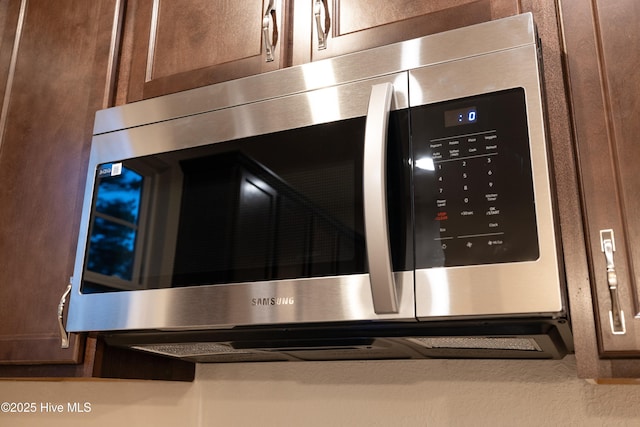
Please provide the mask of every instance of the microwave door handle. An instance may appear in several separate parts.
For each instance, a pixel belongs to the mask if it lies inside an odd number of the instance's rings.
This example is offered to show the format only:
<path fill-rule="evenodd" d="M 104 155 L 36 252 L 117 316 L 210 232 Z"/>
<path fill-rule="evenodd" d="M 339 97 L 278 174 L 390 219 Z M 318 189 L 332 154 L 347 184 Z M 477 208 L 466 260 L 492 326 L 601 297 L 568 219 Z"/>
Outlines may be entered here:
<path fill-rule="evenodd" d="M 365 132 L 363 175 L 364 215 L 366 248 L 374 310 L 376 314 L 398 313 L 398 299 L 391 262 L 387 213 L 386 180 L 386 161 L 387 133 L 389 117 L 393 95 L 393 86 L 389 82 L 372 86 L 366 121 Z"/>

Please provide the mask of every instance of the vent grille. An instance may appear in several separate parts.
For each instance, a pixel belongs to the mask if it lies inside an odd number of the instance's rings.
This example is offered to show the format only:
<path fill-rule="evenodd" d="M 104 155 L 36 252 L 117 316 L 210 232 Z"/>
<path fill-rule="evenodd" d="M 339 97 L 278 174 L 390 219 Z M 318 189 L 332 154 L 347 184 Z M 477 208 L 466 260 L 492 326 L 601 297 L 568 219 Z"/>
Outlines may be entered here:
<path fill-rule="evenodd" d="M 467 349 L 490 350 L 509 350 L 532 351 L 542 352 L 543 351 L 535 340 L 530 338 L 512 337 L 424 337 L 422 338 L 410 338 L 408 340 L 429 349 Z"/>
<path fill-rule="evenodd" d="M 188 357 L 234 354 L 252 354 L 252 351 L 242 350 L 237 350 L 224 343 L 216 343 L 200 342 L 198 343 L 183 343 L 161 344 L 135 345 L 130 348 L 148 352 L 175 357 Z"/>

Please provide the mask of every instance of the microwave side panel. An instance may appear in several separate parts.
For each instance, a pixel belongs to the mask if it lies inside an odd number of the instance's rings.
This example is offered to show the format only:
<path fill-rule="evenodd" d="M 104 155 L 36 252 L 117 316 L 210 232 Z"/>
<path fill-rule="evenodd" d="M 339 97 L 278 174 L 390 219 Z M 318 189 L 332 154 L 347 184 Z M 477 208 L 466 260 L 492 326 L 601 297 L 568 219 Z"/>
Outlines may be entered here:
<path fill-rule="evenodd" d="M 464 207 L 466 184 L 459 180 L 471 175 L 463 171 L 463 161 L 456 156 L 470 156 L 468 163 L 498 159 L 478 152 L 467 153 L 464 144 L 475 144 L 482 135 L 467 136 L 467 129 L 479 130 L 477 126 L 470 126 L 483 114 L 474 104 L 456 103 L 457 99 L 481 100 L 489 94 L 512 90 L 524 92 L 527 131 L 530 147 L 530 184 L 534 198 L 530 203 L 535 212 L 534 231 L 537 235 L 537 251 L 513 262 L 489 261 L 474 262 L 471 256 L 466 266 L 464 253 L 455 265 L 447 266 L 445 255 L 425 268 L 417 249 L 416 258 L 416 312 L 420 320 L 516 316 L 563 317 L 565 310 L 553 212 L 539 71 L 536 44 L 531 44 L 513 49 L 431 66 L 411 71 L 410 83 L 412 122 L 421 121 L 415 114 L 415 107 L 448 102 L 453 106 L 442 113 L 442 129 L 457 137 L 438 138 L 430 141 L 413 138 L 414 151 L 429 144 L 434 154 L 430 164 L 447 167 L 448 173 L 437 178 L 452 181 L 452 173 L 457 174 L 454 191 L 448 191 L 446 185 L 433 181 L 432 188 L 421 188 L 417 174 L 415 186 L 416 198 L 420 197 L 420 192 L 437 191 L 448 193 L 447 197 L 434 197 L 434 217 L 426 219 L 436 231 L 427 238 L 417 230 L 416 245 L 436 247 L 443 253 L 455 244 L 470 252 L 483 245 L 485 252 L 510 244 L 515 247 L 522 243 L 518 232 L 502 234 L 491 228 L 482 231 L 450 230 L 449 226 L 457 216 L 460 224 L 472 217 L 491 226 L 500 227 L 500 215 L 517 215 L 517 206 L 510 206 L 508 200 L 501 206 L 501 191 L 489 188 L 478 188 L 481 178 L 471 182 L 475 197 L 483 200 L 473 208 Z M 501 219 L 517 224 L 518 217 Z M 451 123 L 451 114 L 462 123 Z M 481 149 L 497 147 L 486 143 Z M 416 212 L 416 221 L 420 222 L 420 212 Z M 495 138 L 496 134 L 488 134 L 487 138 Z M 497 144 L 510 144 L 505 140 Z M 482 173 L 492 173 L 488 168 Z M 507 175 L 502 181 L 510 181 Z M 455 147 L 447 145 L 461 143 Z"/>

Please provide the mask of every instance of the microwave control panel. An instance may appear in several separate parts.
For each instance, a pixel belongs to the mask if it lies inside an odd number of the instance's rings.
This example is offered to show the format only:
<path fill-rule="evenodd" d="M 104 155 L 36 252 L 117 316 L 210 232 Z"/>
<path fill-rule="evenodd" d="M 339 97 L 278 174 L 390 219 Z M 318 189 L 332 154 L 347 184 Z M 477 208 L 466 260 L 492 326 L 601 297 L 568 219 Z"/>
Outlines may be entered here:
<path fill-rule="evenodd" d="M 516 88 L 503 91 L 416 107 L 411 110 L 415 202 L 416 246 L 416 268 L 445 267 L 527 261 L 536 260 L 539 255 L 529 138 L 524 89 Z"/>

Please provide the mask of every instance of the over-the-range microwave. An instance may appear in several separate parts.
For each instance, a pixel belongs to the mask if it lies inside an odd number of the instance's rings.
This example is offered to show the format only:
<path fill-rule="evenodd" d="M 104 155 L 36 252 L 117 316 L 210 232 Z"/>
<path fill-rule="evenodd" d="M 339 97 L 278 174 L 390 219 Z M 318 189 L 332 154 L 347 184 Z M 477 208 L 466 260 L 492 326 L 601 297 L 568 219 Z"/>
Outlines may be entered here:
<path fill-rule="evenodd" d="M 108 343 L 200 362 L 369 359 L 451 357 L 558 358 L 573 350 L 556 225 L 545 124 L 538 42 L 531 14 L 524 14 L 391 45 L 100 111 L 96 117 L 67 324 L 71 332 L 98 331 Z"/>

